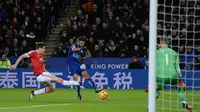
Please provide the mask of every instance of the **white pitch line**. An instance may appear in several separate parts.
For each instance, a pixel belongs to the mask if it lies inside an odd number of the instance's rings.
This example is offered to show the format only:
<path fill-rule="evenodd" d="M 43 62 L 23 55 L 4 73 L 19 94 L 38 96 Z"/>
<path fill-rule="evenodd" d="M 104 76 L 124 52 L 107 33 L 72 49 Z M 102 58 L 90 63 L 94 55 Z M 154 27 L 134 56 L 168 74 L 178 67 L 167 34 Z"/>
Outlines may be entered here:
<path fill-rule="evenodd" d="M 27 106 L 18 106 L 8 107 L 4 107 L 0 108 L 0 110 L 7 110 L 16 109 L 29 108 L 33 108 L 48 107 L 60 106 L 64 106 L 71 105 L 69 103 L 66 103 L 62 104 L 56 104 L 42 105 Z M 144 104 L 108 104 L 110 105 L 114 105 L 118 106 L 123 105 L 129 105 L 135 107 L 140 106 L 138 107 L 143 106 L 148 106 Z M 157 105 L 156 108 L 163 109 L 163 106 L 161 105 Z M 89 103 L 90 104 L 85 103 L 87 104 L 83 104 L 86 105 L 93 105 Z M 175 107 L 177 106 L 173 106 L 171 107 Z M 181 111 L 181 108 L 177 108 L 180 109 Z"/>
<path fill-rule="evenodd" d="M 8 107 L 4 107 L 0 108 L 0 110 L 4 110 L 15 109 L 30 108 L 34 108 L 45 107 L 60 106 L 62 106 L 71 105 L 69 103 L 65 104 L 53 104 L 45 105 L 41 105 L 27 106 L 20 106 Z"/>

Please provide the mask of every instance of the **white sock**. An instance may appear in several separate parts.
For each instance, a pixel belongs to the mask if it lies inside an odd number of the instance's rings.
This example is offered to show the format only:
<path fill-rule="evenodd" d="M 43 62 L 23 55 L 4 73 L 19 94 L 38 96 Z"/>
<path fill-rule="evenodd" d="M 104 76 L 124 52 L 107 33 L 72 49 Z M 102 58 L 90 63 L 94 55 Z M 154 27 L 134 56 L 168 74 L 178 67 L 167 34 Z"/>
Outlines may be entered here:
<path fill-rule="evenodd" d="M 37 96 L 35 95 L 45 94 L 46 93 L 45 88 L 42 89 L 34 91 L 34 95 Z"/>
<path fill-rule="evenodd" d="M 66 86 L 69 85 L 79 85 L 79 82 L 75 81 L 69 81 L 63 80 L 62 84 Z"/>

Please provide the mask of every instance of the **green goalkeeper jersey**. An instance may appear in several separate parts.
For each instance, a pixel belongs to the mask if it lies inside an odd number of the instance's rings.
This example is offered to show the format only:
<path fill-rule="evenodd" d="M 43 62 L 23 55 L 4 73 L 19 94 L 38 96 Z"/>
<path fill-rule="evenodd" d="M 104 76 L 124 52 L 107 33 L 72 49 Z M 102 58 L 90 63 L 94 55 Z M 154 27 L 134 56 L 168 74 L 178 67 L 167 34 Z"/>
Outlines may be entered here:
<path fill-rule="evenodd" d="M 180 77 L 179 75 L 182 75 L 180 74 L 179 61 L 179 55 L 173 50 L 167 47 L 163 47 L 159 48 L 156 52 L 156 74 L 158 78 L 172 78 L 176 79 Z"/>

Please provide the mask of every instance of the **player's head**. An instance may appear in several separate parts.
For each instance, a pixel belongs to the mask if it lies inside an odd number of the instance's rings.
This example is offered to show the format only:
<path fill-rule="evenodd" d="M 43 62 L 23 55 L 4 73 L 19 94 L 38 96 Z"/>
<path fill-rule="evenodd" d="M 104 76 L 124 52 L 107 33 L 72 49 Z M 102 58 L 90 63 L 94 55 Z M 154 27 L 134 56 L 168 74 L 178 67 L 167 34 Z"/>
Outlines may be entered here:
<path fill-rule="evenodd" d="M 39 53 L 44 54 L 44 53 L 46 50 L 46 45 L 42 42 L 37 42 L 36 45 L 36 49 Z"/>
<path fill-rule="evenodd" d="M 6 54 L 2 54 L 2 61 L 5 61 L 6 59 Z"/>
<path fill-rule="evenodd" d="M 76 42 L 77 43 L 79 47 L 84 47 L 85 43 L 85 39 L 83 37 L 79 37 Z"/>
<path fill-rule="evenodd" d="M 132 58 L 132 62 L 134 62 L 134 63 L 138 61 L 136 56 L 133 56 Z"/>
<path fill-rule="evenodd" d="M 160 39 L 160 44 L 164 45 L 168 45 L 168 43 L 169 41 L 167 36 L 161 36 Z"/>

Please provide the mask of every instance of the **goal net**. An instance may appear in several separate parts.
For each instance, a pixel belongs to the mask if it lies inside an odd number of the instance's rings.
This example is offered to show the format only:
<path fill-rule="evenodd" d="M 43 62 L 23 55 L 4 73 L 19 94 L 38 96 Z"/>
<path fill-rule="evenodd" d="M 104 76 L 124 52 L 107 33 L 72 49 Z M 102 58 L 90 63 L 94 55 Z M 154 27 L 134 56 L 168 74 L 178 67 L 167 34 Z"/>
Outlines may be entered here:
<path fill-rule="evenodd" d="M 169 47 L 171 48 L 179 54 L 180 62 L 180 66 L 182 74 L 182 78 L 185 83 L 187 87 L 187 89 L 184 94 L 185 94 L 187 103 L 191 105 L 194 108 L 192 112 L 200 112 L 200 69 L 200 63 L 199 65 L 200 59 L 200 0 L 158 0 L 157 17 L 157 36 L 162 36 L 164 35 L 168 37 L 169 41 Z M 182 105 L 181 101 L 178 96 L 177 89 L 171 86 L 172 85 L 167 85 L 165 90 L 162 90 L 159 97 L 156 102 L 156 111 L 159 112 L 188 112 L 188 110 L 184 109 Z"/>

